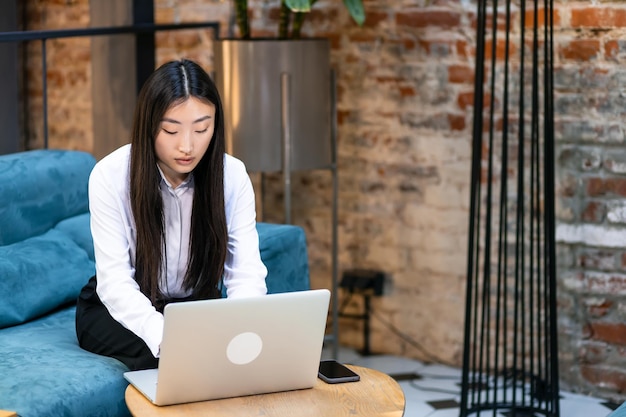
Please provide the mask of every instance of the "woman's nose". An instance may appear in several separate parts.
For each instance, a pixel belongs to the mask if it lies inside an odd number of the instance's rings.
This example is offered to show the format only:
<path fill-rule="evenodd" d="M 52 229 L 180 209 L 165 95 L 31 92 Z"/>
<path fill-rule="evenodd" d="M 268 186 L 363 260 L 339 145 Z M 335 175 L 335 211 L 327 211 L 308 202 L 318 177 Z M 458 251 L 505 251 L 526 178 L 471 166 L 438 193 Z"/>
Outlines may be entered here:
<path fill-rule="evenodd" d="M 192 141 L 191 134 L 189 133 L 184 133 L 179 143 L 179 151 L 184 152 L 182 153 L 188 154 L 192 151 L 193 147 L 193 143 Z"/>

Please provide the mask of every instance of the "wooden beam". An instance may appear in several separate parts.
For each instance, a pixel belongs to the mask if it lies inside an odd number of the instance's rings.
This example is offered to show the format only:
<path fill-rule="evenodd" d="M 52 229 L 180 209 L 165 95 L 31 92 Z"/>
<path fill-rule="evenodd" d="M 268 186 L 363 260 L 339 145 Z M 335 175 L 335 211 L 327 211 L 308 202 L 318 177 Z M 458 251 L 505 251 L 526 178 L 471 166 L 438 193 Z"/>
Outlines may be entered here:
<path fill-rule="evenodd" d="M 98 160 L 124 144 L 129 143 L 132 126 L 132 119 L 136 98 L 136 48 L 134 35 L 116 35 L 110 36 L 93 37 L 91 50 L 92 68 L 93 138 L 93 154 Z M 125 0 L 111 0 L 106 2 L 90 1 L 90 11 L 91 25 L 94 27 L 132 25 L 133 21 L 133 4 Z"/>

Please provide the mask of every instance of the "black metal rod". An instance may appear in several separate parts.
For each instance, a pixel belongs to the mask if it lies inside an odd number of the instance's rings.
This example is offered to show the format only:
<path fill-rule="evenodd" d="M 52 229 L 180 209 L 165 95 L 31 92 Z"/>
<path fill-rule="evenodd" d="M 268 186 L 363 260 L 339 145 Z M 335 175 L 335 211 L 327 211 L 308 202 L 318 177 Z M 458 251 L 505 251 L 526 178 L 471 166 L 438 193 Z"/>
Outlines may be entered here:
<path fill-rule="evenodd" d="M 512 387 L 522 386 L 524 380 L 518 380 L 519 376 L 523 374 L 523 368 L 519 358 L 525 358 L 524 340 L 522 340 L 525 329 L 523 311 L 523 285 L 525 261 L 524 219 L 525 215 L 524 210 L 524 161 L 525 149 L 524 145 L 525 109 L 524 91 L 525 81 L 525 38 L 526 12 L 525 1 L 522 1 L 520 7 L 520 59 L 519 82 L 518 133 L 517 138 L 518 142 L 517 169 L 517 195 L 516 218 L 516 250 L 514 280 L 515 284 L 514 301 L 514 327 L 512 368 Z M 518 390 L 514 388 L 512 392 L 512 400 L 513 404 L 518 404 Z"/>
<path fill-rule="evenodd" d="M 508 287 L 506 278 L 508 274 L 508 236 L 509 232 L 508 221 L 508 171 L 509 167 L 508 162 L 509 157 L 508 150 L 509 143 L 508 136 L 509 122 L 509 60 L 505 59 L 503 81 L 503 104 L 502 149 L 500 203 L 500 208 L 498 267 L 498 279 L 496 323 L 496 330 L 502 329 L 502 338 L 500 338 L 500 332 L 496 331 L 495 346 L 502 346 L 502 350 L 496 349 L 494 377 L 494 387 L 503 386 L 508 350 L 508 316 L 507 312 L 508 304 Z M 505 57 L 510 55 L 510 41 L 511 11 L 510 2 L 506 2 L 505 25 Z M 508 397 L 508 391 L 504 390 L 502 394 L 502 401 L 506 402 Z M 500 364 L 500 351 L 502 355 L 502 364 Z"/>
<path fill-rule="evenodd" d="M 43 91 L 42 96 L 43 104 L 43 135 L 44 149 L 49 148 L 48 115 L 47 67 L 47 57 L 46 42 L 50 39 L 82 37 L 128 34 L 135 34 L 162 31 L 209 28 L 214 29 L 214 38 L 218 40 L 220 23 L 212 21 L 207 22 L 172 24 L 137 24 L 130 26 L 67 29 L 55 30 L 27 31 L 4 32 L 0 33 L 0 43 L 5 42 L 16 42 L 41 41 L 42 47 L 42 87 Z"/>
<path fill-rule="evenodd" d="M 219 38 L 219 33 L 220 23 L 216 21 L 207 22 L 172 24 L 139 24 L 131 26 L 100 27 L 94 28 L 84 28 L 30 31 L 24 31 L 4 32 L 0 33 L 0 42 L 18 42 L 48 39 L 78 37 L 128 34 L 132 34 L 162 31 L 210 28 L 215 29 L 215 39 Z"/>
<path fill-rule="evenodd" d="M 494 94 L 496 81 L 497 37 L 497 10 L 498 4 L 497 0 L 493 0 L 491 11 L 491 54 L 489 81 L 489 89 L 492 93 L 487 104 L 489 109 L 488 118 L 488 131 L 487 147 L 488 151 L 487 160 L 485 211 L 484 253 L 481 310 L 481 338 L 479 342 L 481 347 L 480 362 L 478 367 L 480 375 L 488 375 L 492 373 L 491 354 L 490 349 L 492 345 L 491 308 L 492 250 L 492 228 L 493 206 L 494 162 L 494 131 L 495 99 Z M 481 384 L 485 397 L 490 398 L 491 384 Z M 492 401 L 497 401 L 497 392 L 494 388 Z"/>
<path fill-rule="evenodd" d="M 514 415 L 541 415 L 558 417 L 558 352 L 556 348 L 556 296 L 554 227 L 554 165 L 552 0 L 543 0 L 546 19 L 539 19 L 540 0 L 517 1 L 520 30 L 512 30 L 511 0 L 490 0 L 488 14 L 486 0 L 477 2 L 477 23 L 474 112 L 472 138 L 472 174 L 471 178 L 465 330 L 461 395 L 461 417 L 489 410 L 494 417 L 502 410 Z M 485 61 L 486 36 L 490 36 L 491 56 Z M 519 33 L 515 50 L 509 35 Z M 495 133 L 501 128 L 502 140 L 498 143 Z M 544 55 L 541 63 L 540 50 L 544 44 Z M 543 87 L 539 74 L 544 70 Z M 504 43 L 504 58 L 499 52 Z M 504 25 L 498 22 L 504 16 Z"/>
<path fill-rule="evenodd" d="M 555 143 L 554 128 L 554 91 L 553 87 L 554 65 L 553 59 L 554 55 L 553 46 L 553 0 L 546 0 L 544 8 L 546 14 L 545 23 L 545 56 L 546 68 L 544 80 L 545 88 L 545 122 L 544 126 L 545 134 L 544 144 L 545 148 L 544 173 L 545 226 L 546 246 L 546 258 L 547 286 L 549 302 L 547 311 L 549 315 L 546 321 L 549 325 L 549 357 L 550 373 L 549 382 L 551 389 L 550 396 L 552 416 L 560 416 L 559 384 L 558 349 L 557 316 L 556 281 L 555 219 L 555 195 L 554 150 Z"/>
<path fill-rule="evenodd" d="M 475 248 L 476 231 L 474 225 L 477 206 L 474 196 L 476 192 L 477 185 L 475 172 L 477 168 L 475 152 L 473 151 L 470 182 L 470 201 L 469 216 L 468 239 L 468 255 L 466 275 L 467 275 L 465 316 L 464 331 L 463 366 L 461 390 L 463 398 L 468 399 L 461 403 L 461 417 L 467 414 L 469 390 L 470 383 L 469 379 L 471 339 L 471 333 L 474 328 L 473 324 L 472 309 L 474 292 L 473 287 L 474 254 Z M 480 16 L 479 14 L 477 27 L 480 28 Z M 477 56 L 480 52 L 480 46 L 477 50 Z M 476 145 L 474 143 L 471 149 L 475 149 Z M 472 373 L 472 379 L 476 377 Z M 481 30 L 477 28 L 477 33 Z"/>
<path fill-rule="evenodd" d="M 465 316 L 462 385 L 461 416 L 466 416 L 469 410 L 468 404 L 471 400 L 472 404 L 477 394 L 476 390 L 472 390 L 473 397 L 469 399 L 470 389 L 470 367 L 474 363 L 475 351 L 472 342 L 476 327 L 476 323 L 472 308 L 475 303 L 476 292 L 473 287 L 474 283 L 475 271 L 479 266 L 475 261 L 478 248 L 477 242 L 479 238 L 477 224 L 479 220 L 480 183 L 482 135 L 482 119 L 483 97 L 483 87 L 482 82 L 484 75 L 483 68 L 485 41 L 484 31 L 485 27 L 485 1 L 478 1 L 477 6 L 476 50 L 475 65 L 475 79 L 474 106 L 472 137 L 472 157 L 470 185 L 470 206 L 468 240 L 468 256 Z M 476 385 L 477 374 L 472 371 L 472 386 Z"/>

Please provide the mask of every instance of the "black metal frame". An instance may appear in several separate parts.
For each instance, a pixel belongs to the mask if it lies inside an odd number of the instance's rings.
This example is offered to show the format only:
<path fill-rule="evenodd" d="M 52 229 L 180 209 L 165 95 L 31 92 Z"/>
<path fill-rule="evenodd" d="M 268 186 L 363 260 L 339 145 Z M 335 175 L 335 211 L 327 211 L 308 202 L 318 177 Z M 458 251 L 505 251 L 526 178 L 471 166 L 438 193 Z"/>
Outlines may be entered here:
<path fill-rule="evenodd" d="M 556 305 L 554 163 L 553 43 L 552 0 L 513 2 L 509 0 L 493 1 L 479 0 L 477 4 L 477 36 L 474 113 L 464 350 L 460 417 L 484 413 L 496 415 L 498 410 L 508 410 L 511 415 L 559 417 L 560 413 Z M 518 34 L 519 67 L 517 73 L 512 62 L 511 33 Z M 511 4 L 519 5 L 520 29 L 511 31 Z M 504 59 L 497 60 L 497 42 L 505 43 Z M 490 59 L 486 60 L 486 37 L 491 39 Z M 527 2 L 533 19 L 528 26 L 525 20 Z M 502 115 L 502 127 L 498 126 L 495 115 Z M 513 88 L 519 88 L 519 95 L 509 94 Z M 543 23 L 539 20 L 540 9 L 544 12 Z M 503 31 L 498 32 L 498 25 L 507 25 Z M 504 16 L 504 23 L 498 21 L 499 16 Z M 496 137 L 501 128 L 501 141 Z M 525 42 L 532 38 L 532 47 Z M 543 47 L 543 58 L 539 53 Z"/>
<path fill-rule="evenodd" d="M 47 97 L 47 61 L 46 42 L 51 39 L 100 36 L 112 35 L 133 34 L 139 36 L 149 34 L 153 34 L 159 31 L 184 30 L 195 29 L 213 29 L 215 39 L 219 38 L 220 23 L 215 21 L 209 22 L 190 23 L 172 24 L 137 24 L 126 26 L 54 30 L 0 32 L 0 43 L 18 43 L 34 41 L 40 41 L 42 46 L 42 77 L 43 99 L 43 116 L 44 148 L 48 148 L 48 120 Z M 138 81 L 145 77 L 146 68 L 142 67 L 138 72 Z M 142 84 L 138 83 L 138 88 Z"/>

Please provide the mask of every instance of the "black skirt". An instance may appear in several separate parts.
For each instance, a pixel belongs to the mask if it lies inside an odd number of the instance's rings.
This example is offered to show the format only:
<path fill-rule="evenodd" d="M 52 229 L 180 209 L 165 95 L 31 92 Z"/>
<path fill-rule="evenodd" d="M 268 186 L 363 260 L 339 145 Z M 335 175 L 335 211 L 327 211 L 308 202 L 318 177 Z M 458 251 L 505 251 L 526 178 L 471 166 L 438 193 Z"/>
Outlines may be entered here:
<path fill-rule="evenodd" d="M 94 275 L 82 289 L 77 300 L 76 317 L 76 332 L 80 347 L 90 352 L 114 358 L 122 362 L 131 370 L 158 368 L 158 358 L 155 358 L 150 350 L 143 340 L 131 331 L 127 329 L 112 317 L 97 295 L 96 290 L 97 281 Z"/>

